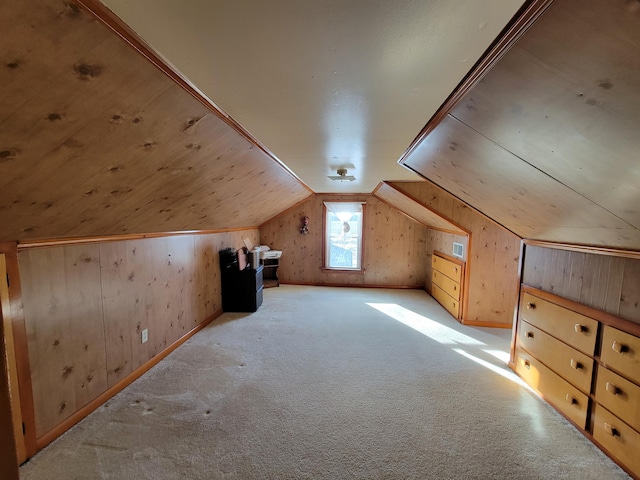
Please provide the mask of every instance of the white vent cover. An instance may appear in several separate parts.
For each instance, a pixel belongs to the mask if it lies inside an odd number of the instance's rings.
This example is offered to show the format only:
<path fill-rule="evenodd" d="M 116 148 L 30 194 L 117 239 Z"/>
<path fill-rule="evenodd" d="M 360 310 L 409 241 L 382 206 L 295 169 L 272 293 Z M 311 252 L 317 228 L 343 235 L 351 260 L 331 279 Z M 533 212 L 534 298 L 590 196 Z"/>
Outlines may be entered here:
<path fill-rule="evenodd" d="M 461 243 L 454 242 L 453 245 L 453 256 L 460 258 L 463 258 L 464 254 L 464 245 Z"/>

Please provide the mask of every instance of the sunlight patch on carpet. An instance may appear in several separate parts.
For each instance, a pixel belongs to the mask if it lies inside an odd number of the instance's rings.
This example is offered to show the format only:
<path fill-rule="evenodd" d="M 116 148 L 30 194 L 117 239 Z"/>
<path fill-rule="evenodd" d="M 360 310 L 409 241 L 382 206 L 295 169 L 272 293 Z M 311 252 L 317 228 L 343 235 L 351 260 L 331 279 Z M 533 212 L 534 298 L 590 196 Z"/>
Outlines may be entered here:
<path fill-rule="evenodd" d="M 449 345 L 457 344 L 470 345 L 486 345 L 486 344 L 426 317 L 401 306 L 397 304 L 379 303 L 367 303 L 367 305 L 408 326 L 442 344 Z"/>

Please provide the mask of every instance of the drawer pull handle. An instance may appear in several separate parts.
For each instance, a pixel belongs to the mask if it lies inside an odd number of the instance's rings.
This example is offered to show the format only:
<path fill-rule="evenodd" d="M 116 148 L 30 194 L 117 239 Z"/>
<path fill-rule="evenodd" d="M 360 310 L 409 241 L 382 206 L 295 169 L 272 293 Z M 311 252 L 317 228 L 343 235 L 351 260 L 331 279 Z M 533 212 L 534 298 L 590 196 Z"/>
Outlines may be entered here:
<path fill-rule="evenodd" d="M 576 370 L 584 368 L 583 367 L 583 365 L 578 361 L 572 358 L 570 361 L 570 366 Z"/>
<path fill-rule="evenodd" d="M 575 324 L 574 329 L 576 333 L 583 333 L 587 331 L 588 330 L 587 327 L 581 324 Z"/>
<path fill-rule="evenodd" d="M 605 387 L 606 391 L 612 393 L 613 395 L 617 395 L 623 392 L 622 391 L 622 390 L 613 384 L 609 382 L 607 382 Z"/>
<path fill-rule="evenodd" d="M 628 351 L 628 347 L 625 345 L 617 341 L 614 341 L 612 345 L 612 350 L 616 351 L 618 353 L 622 353 Z"/>
<path fill-rule="evenodd" d="M 527 305 L 527 309 L 531 310 L 535 310 L 536 306 L 536 304 L 532 302 L 528 302 Z"/>
<path fill-rule="evenodd" d="M 610 424 L 605 422 L 604 425 L 604 429 L 606 433 L 612 436 L 619 436 L 620 434 L 618 430 Z"/>
<path fill-rule="evenodd" d="M 524 364 L 525 368 L 530 369 L 531 365 L 529 360 L 524 360 Z"/>
<path fill-rule="evenodd" d="M 526 337 L 528 338 L 532 338 L 534 337 L 534 333 L 531 331 L 527 331 L 526 333 Z"/>
<path fill-rule="evenodd" d="M 578 403 L 577 399 L 570 394 L 566 394 L 566 396 L 565 398 L 568 404 L 569 403 L 571 405 L 578 404 Z"/>

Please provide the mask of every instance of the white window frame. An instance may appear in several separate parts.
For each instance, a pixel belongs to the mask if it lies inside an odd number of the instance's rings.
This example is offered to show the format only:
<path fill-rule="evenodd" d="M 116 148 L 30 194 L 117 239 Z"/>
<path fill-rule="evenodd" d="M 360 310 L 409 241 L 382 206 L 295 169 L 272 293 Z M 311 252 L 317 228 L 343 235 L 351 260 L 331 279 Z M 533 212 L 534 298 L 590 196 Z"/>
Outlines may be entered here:
<path fill-rule="evenodd" d="M 341 201 L 324 201 L 323 256 L 323 268 L 332 271 L 338 271 L 357 272 L 363 270 L 364 221 L 365 203 L 360 201 L 355 202 Z M 337 264 L 331 265 L 332 259 L 336 261 L 335 252 L 333 256 L 331 255 L 332 249 L 332 245 L 339 249 L 346 250 L 351 250 L 355 257 L 355 266 L 348 266 Z M 336 217 L 342 212 L 350 212 L 357 213 L 355 220 L 338 220 L 348 224 L 350 228 L 346 231 L 342 231 L 343 238 L 339 239 L 335 234 Z M 352 244 L 355 236 L 355 245 Z M 342 244 L 335 243 L 341 240 Z"/>

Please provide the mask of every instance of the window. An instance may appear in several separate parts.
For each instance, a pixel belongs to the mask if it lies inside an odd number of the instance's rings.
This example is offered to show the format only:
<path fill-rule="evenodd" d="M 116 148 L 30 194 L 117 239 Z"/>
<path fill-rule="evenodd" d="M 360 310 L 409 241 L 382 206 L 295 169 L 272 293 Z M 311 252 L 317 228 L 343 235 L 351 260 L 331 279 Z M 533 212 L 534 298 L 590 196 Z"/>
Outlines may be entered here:
<path fill-rule="evenodd" d="M 362 270 L 362 233 L 364 204 L 360 202 L 325 202 L 325 242 L 324 262 L 325 268 L 343 270 Z"/>

